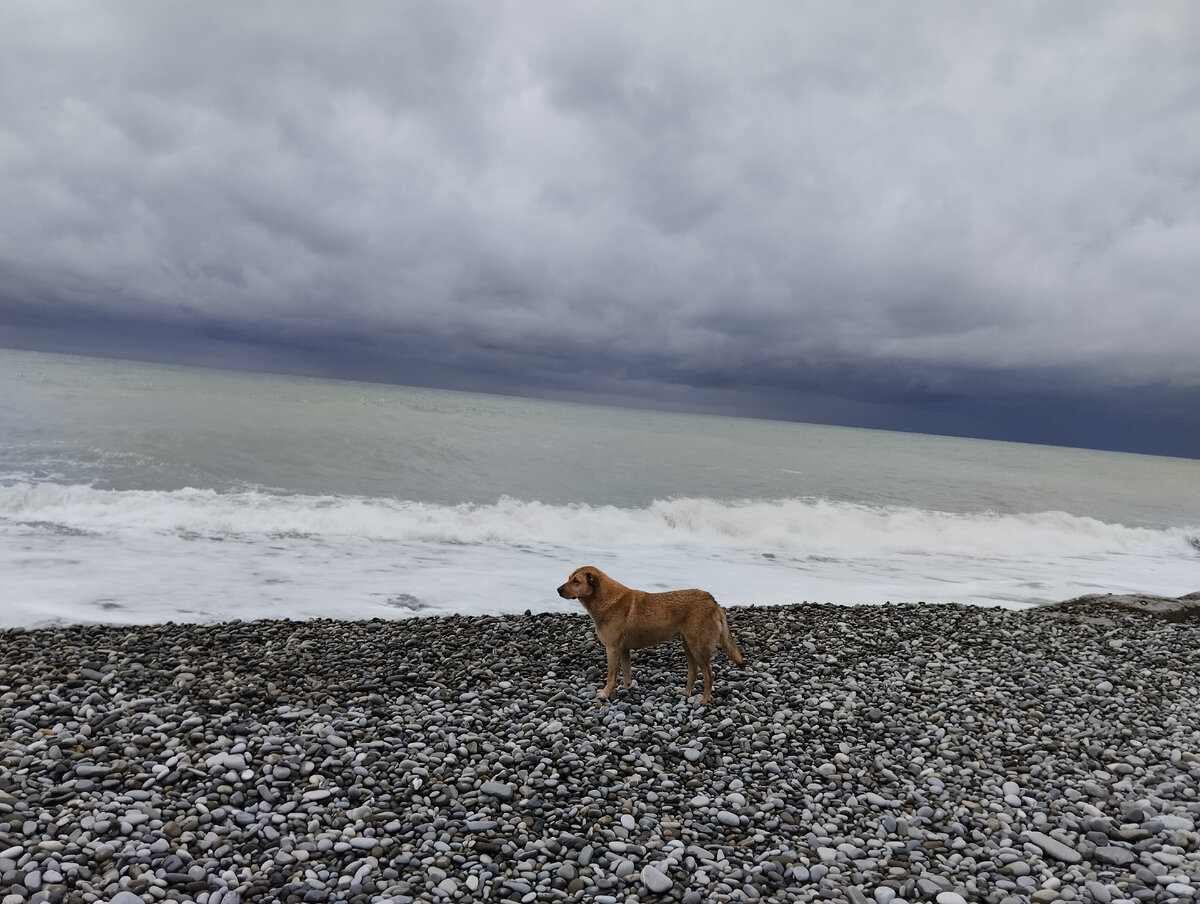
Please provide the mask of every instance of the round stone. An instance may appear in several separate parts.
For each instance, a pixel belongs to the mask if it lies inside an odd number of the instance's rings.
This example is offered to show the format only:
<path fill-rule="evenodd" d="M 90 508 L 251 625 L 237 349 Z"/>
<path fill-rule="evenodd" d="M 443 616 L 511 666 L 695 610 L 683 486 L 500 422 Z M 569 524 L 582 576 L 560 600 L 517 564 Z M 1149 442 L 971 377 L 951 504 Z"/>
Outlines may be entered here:
<path fill-rule="evenodd" d="M 670 890 L 673 886 L 673 882 L 667 875 L 654 865 L 646 865 L 641 872 L 641 880 L 648 890 L 657 894 L 662 894 Z"/>
<path fill-rule="evenodd" d="M 935 900 L 938 904 L 967 904 L 966 899 L 961 895 L 953 891 L 942 891 L 936 895 Z"/>

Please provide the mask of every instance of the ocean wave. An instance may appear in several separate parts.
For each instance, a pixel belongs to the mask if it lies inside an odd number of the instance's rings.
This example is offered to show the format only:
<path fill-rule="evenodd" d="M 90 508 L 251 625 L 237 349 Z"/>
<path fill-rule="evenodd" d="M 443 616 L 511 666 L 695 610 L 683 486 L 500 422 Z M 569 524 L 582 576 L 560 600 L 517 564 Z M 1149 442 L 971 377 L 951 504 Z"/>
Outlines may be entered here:
<path fill-rule="evenodd" d="M 1121 553 L 1195 557 L 1196 528 L 1127 526 L 1057 511 L 1012 514 L 946 512 L 894 506 L 875 506 L 813 498 L 730 503 L 700 498 L 666 499 L 638 509 L 580 504 L 557 505 L 505 498 L 490 504 L 440 505 L 373 497 L 285 495 L 260 491 L 226 492 L 191 489 L 172 491 L 111 491 L 82 486 L 21 483 L 0 488 L 0 520 L 13 528 L 89 533 L 150 531 L 185 536 L 322 539 L 611 549 L 644 546 L 717 551 L 746 551 L 811 557 L 920 556 L 959 556 L 983 558 L 1112 556 Z"/>

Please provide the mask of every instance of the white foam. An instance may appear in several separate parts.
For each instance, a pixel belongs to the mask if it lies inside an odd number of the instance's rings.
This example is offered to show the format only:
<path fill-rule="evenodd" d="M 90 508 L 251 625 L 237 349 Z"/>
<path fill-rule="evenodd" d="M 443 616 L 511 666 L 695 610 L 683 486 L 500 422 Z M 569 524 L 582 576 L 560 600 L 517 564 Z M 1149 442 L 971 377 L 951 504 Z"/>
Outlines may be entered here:
<path fill-rule="evenodd" d="M 97 622 L 209 621 L 234 617 L 393 617 L 417 613 L 497 613 L 559 607 L 554 590 L 573 566 L 590 561 L 635 587 L 704 586 L 728 603 L 790 603 L 805 600 L 876 604 L 887 600 L 1022 605 L 1095 592 L 1146 592 L 1176 595 L 1192 591 L 1197 557 L 1188 529 L 1130 527 L 1057 512 L 1023 514 L 953 513 L 797 499 L 732 504 L 703 499 L 664 500 L 643 508 L 547 504 L 506 499 L 490 505 L 443 506 L 379 498 L 208 491 L 108 491 L 79 486 L 22 483 L 0 488 L 0 560 L 9 601 L 0 613 L 0 626 L 31 625 L 52 621 Z"/>
<path fill-rule="evenodd" d="M 645 508 L 547 504 L 504 499 L 495 504 L 446 506 L 378 498 L 289 495 L 260 492 L 220 493 L 212 490 L 148 491 L 109 491 L 80 486 L 23 483 L 0 488 L 0 517 L 9 523 L 50 522 L 75 531 L 156 531 L 253 537 L 300 534 L 316 537 L 459 543 L 604 545 L 644 544 L 796 553 L 1010 556 L 1044 553 L 1050 545 L 1056 554 L 1189 553 L 1189 529 L 1129 527 L 1056 511 L 1030 514 L 952 513 L 806 499 L 729 503 L 703 499 L 660 500 Z"/>

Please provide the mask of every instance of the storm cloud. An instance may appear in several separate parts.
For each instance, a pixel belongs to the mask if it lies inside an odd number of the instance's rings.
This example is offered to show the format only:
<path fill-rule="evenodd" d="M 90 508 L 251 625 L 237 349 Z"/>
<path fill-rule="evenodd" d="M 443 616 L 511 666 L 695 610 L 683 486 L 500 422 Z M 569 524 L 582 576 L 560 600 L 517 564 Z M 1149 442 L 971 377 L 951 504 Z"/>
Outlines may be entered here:
<path fill-rule="evenodd" d="M 474 389 L 1200 456 L 1200 6 L 1176 3 L 441 3 L 112 4 L 8 2 L 0 35 L 0 344 Z"/>

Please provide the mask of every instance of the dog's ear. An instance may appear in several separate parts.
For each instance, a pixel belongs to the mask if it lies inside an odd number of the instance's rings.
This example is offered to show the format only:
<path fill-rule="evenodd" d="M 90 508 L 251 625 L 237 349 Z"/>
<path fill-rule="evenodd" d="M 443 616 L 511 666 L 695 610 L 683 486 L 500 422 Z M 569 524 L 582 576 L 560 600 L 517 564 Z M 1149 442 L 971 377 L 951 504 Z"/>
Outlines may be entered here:
<path fill-rule="evenodd" d="M 597 588 L 599 583 L 599 580 L 597 576 L 594 572 L 589 571 L 584 573 L 588 586 L 593 590 Z"/>

